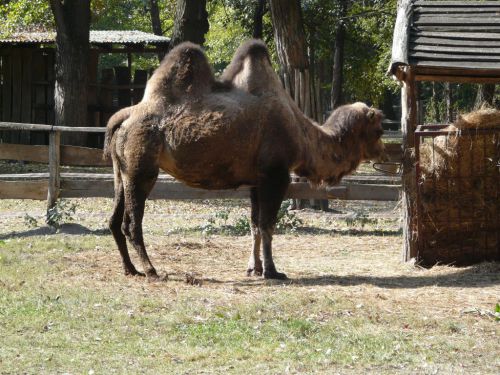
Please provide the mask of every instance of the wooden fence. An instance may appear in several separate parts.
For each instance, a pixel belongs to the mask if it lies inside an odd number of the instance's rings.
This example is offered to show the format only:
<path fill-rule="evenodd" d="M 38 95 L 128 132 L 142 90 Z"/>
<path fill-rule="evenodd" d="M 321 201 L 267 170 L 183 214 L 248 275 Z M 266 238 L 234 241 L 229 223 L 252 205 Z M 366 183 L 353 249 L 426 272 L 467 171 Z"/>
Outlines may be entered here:
<path fill-rule="evenodd" d="M 48 207 L 52 207 L 59 198 L 92 197 L 113 197 L 113 176 L 110 169 L 100 173 L 61 173 L 61 166 L 96 167 L 111 167 L 111 163 L 103 160 L 101 149 L 65 145 L 61 145 L 61 132 L 105 133 L 105 127 L 60 127 L 48 125 L 0 122 L 0 130 L 16 130 L 49 132 L 49 145 L 38 145 L 0 144 L 0 160 L 18 160 L 42 163 L 48 163 L 48 171 L 44 173 L 0 174 L 0 199 L 28 199 L 47 200 Z M 382 200 L 392 201 L 399 200 L 400 176 L 375 176 L 357 175 L 344 178 L 342 184 L 332 187 L 313 188 L 306 182 L 292 182 L 287 193 L 287 198 L 304 199 Z M 203 199 L 244 198 L 249 196 L 249 187 L 243 187 L 233 190 L 207 190 L 188 187 L 165 174 L 161 173 L 149 199 Z M 399 143 L 388 143 L 387 150 L 392 160 L 400 160 L 401 149 Z"/>

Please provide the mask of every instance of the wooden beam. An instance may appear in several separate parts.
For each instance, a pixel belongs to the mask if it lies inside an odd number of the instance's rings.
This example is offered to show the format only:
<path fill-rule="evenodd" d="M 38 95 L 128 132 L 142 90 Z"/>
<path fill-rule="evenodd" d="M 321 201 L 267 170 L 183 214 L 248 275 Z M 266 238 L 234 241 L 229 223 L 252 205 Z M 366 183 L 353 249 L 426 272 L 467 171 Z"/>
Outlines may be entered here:
<path fill-rule="evenodd" d="M 102 149 L 65 145 L 61 145 L 60 158 L 61 156 L 60 164 L 70 166 L 88 166 L 97 167 L 112 166 L 111 161 L 105 161 L 102 157 Z M 2 143 L 0 146 L 0 160 L 16 160 L 43 163 L 49 163 L 49 147 L 45 145 L 23 145 Z"/>
<path fill-rule="evenodd" d="M 412 12 L 412 0 L 400 0 L 398 3 L 398 8 L 396 20 L 393 37 L 392 52 L 390 65 L 387 73 L 394 75 L 399 66 L 408 64 L 408 50 Z"/>
<path fill-rule="evenodd" d="M 4 181 L 0 180 L 0 199 L 26 199 L 45 200 L 47 197 L 48 180 L 30 181 Z"/>
<path fill-rule="evenodd" d="M 80 132 L 103 133 L 106 131 L 106 127 L 82 127 L 60 126 L 56 126 L 41 124 L 32 124 L 13 122 L 0 122 L 0 129 L 7 130 L 22 130 L 45 131 L 73 132 Z"/>
<path fill-rule="evenodd" d="M 49 179 L 47 195 L 47 209 L 51 209 L 55 205 L 58 198 L 59 198 L 60 186 L 60 147 L 61 133 L 57 131 L 51 131 L 49 134 Z"/>
<path fill-rule="evenodd" d="M 76 166 L 90 166 L 97 167 L 112 166 L 111 160 L 103 160 L 103 153 L 101 149 L 75 146 L 61 145 L 61 165 Z"/>
<path fill-rule="evenodd" d="M 476 77 L 464 76 L 442 75 L 433 75 L 419 74 L 414 78 L 418 81 L 432 81 L 439 82 L 462 83 L 476 83 L 487 84 L 489 83 L 496 84 L 500 83 L 500 77 Z"/>
<path fill-rule="evenodd" d="M 403 230 L 403 244 L 402 255 L 403 261 L 407 261 L 418 256 L 417 240 L 416 201 L 415 203 L 416 193 L 415 158 L 414 153 L 415 149 L 414 134 L 417 124 L 417 85 L 415 79 L 414 71 L 408 66 L 405 77 L 406 76 L 401 93 L 402 107 L 402 117 L 401 122 L 403 138 L 402 189 L 402 208 Z"/>
<path fill-rule="evenodd" d="M 35 162 L 42 163 L 48 163 L 48 146 L 42 145 L 24 145 L 16 144 L 0 143 L 0 160 L 15 160 Z"/>
<path fill-rule="evenodd" d="M 497 7 L 499 4 L 497 0 L 479 0 L 475 1 L 471 0 L 455 1 L 450 1 L 446 0 L 442 1 L 417 0 L 415 2 L 415 6 L 428 7 L 464 7 L 468 8 L 479 7 Z"/>

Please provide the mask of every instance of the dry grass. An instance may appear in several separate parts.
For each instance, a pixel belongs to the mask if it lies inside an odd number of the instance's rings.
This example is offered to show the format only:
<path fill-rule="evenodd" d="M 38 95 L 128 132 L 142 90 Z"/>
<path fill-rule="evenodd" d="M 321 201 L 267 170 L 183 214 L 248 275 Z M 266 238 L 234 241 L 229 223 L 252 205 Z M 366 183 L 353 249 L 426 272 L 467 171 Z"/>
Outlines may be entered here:
<path fill-rule="evenodd" d="M 148 283 L 139 278 L 127 278 L 121 274 L 119 257 L 111 238 L 104 230 L 111 200 L 79 200 L 75 224 L 63 226 L 61 233 L 48 235 L 43 228 L 26 228 L 23 217 L 26 211 L 33 216 L 43 213 L 43 202 L 0 201 L 0 317 L 3 322 L 0 333 L 5 340 L 0 350 L 0 373 L 247 373 L 250 368 L 263 373 L 470 373 L 493 374 L 500 370 L 498 347 L 499 324 L 494 320 L 493 309 L 500 300 L 499 264 L 488 263 L 466 268 L 438 266 L 428 270 L 400 263 L 401 236 L 398 231 L 396 213 L 391 205 L 339 202 L 336 206 L 342 213 L 298 212 L 305 225 L 295 234 L 276 235 L 275 240 L 275 260 L 278 268 L 288 274 L 290 281 L 278 282 L 246 277 L 244 272 L 251 243 L 250 236 L 202 235 L 198 229 L 213 213 L 230 208 L 233 216 L 245 214 L 247 205 L 240 202 L 149 202 L 145 220 L 145 236 L 149 254 L 160 273 L 169 275 L 168 282 Z M 349 221 L 355 215 L 353 210 L 365 212 L 361 219 Z M 186 274 L 197 281 L 186 283 Z"/>

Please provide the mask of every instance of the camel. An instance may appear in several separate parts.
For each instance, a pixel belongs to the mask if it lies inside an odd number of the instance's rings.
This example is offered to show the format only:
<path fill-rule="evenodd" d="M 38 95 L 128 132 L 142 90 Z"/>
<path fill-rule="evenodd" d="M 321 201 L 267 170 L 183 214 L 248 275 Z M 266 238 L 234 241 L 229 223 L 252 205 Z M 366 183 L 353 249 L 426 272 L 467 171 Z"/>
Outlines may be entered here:
<path fill-rule="evenodd" d="M 206 189 L 233 189 L 245 185 L 250 187 L 253 246 L 246 274 L 262 276 L 268 279 L 286 279 L 286 274 L 277 271 L 272 257 L 272 237 L 277 214 L 290 182 L 290 171 L 307 178 L 314 184 L 337 184 L 344 175 L 353 171 L 364 160 L 379 158 L 383 155 L 382 130 L 382 112 L 361 103 L 342 106 L 333 112 L 322 127 L 305 116 L 281 87 L 277 75 L 272 69 L 266 46 L 262 42 L 250 41 L 241 46 L 220 80 L 216 80 L 203 50 L 198 46 L 188 42 L 180 44 L 167 54 L 148 82 L 141 102 L 116 113 L 108 122 L 105 140 L 104 155 L 113 159 L 115 195 L 113 212 L 109 225 L 120 253 L 125 274 L 143 276 L 151 280 L 159 278 L 146 252 L 142 231 L 142 224 L 145 202 L 161 169 L 189 186 Z M 144 271 L 140 273 L 130 261 L 126 240 L 137 250 Z M 263 259 L 259 258 L 261 245 Z"/>

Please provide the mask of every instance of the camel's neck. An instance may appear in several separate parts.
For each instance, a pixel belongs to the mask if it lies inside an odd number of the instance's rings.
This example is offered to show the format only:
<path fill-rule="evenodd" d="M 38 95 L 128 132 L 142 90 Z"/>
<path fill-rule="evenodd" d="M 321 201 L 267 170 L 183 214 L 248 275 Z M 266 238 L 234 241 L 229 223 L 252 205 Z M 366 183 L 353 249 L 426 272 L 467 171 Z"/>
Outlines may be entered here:
<path fill-rule="evenodd" d="M 341 178 L 345 175 L 354 171 L 358 166 L 362 160 L 362 153 L 360 149 L 360 143 L 356 141 L 356 136 L 353 131 L 349 131 L 339 134 L 331 128 L 320 126 L 304 117 L 302 125 L 305 135 L 302 145 L 302 156 L 300 165 L 293 171 L 298 175 L 308 178 L 312 183 L 317 184 L 325 183 L 329 185 L 334 185 L 340 182 Z"/>

